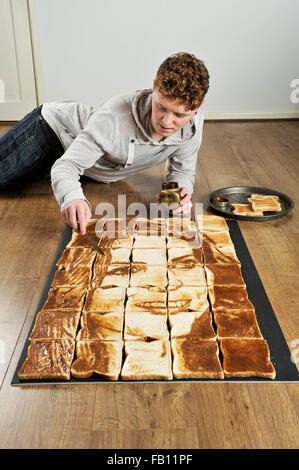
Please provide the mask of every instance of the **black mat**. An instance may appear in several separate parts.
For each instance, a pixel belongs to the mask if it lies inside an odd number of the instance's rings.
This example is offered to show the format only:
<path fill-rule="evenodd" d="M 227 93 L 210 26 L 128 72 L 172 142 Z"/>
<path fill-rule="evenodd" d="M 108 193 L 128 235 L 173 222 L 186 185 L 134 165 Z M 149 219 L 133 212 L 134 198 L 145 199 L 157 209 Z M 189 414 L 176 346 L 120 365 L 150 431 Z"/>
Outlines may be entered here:
<path fill-rule="evenodd" d="M 19 380 L 18 376 L 18 372 L 26 357 L 29 344 L 29 336 L 34 326 L 37 313 L 41 310 L 48 297 L 48 292 L 56 270 L 56 264 L 67 244 L 70 241 L 72 232 L 69 226 L 66 228 L 54 263 L 36 312 L 14 374 L 10 385 L 19 386 L 61 384 L 103 384 L 134 383 L 175 383 L 182 382 L 186 383 L 215 382 L 219 383 L 232 382 L 299 382 L 299 373 L 295 365 L 291 359 L 291 354 L 276 317 L 254 264 L 239 227 L 237 221 L 233 220 L 227 220 L 231 238 L 234 244 L 237 256 L 241 263 L 242 272 L 244 280 L 247 286 L 248 296 L 255 308 L 257 320 L 262 334 L 264 338 L 268 343 L 270 351 L 270 357 L 276 371 L 276 377 L 274 380 L 262 378 L 243 378 L 209 379 L 193 379 L 187 380 L 175 379 L 171 381 L 163 381 L 159 380 L 151 381 L 126 381 L 122 380 L 116 381 L 111 381 L 103 380 L 94 376 L 87 379 L 80 379 L 72 378 L 68 381 L 58 380 Z"/>

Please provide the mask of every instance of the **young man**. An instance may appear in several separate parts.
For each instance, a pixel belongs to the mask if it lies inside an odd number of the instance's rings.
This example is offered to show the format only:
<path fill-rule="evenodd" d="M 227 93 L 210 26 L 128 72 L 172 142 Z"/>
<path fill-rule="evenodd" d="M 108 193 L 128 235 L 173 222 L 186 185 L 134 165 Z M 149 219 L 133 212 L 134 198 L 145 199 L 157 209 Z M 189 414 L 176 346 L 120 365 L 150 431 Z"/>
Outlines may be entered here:
<path fill-rule="evenodd" d="M 203 113 L 200 107 L 209 88 L 209 74 L 203 62 L 190 53 L 178 53 L 167 58 L 159 67 L 152 89 L 140 90 L 131 95 L 122 95 L 111 98 L 95 109 L 77 102 L 54 102 L 46 103 L 29 114 L 0 139 L 0 188 L 26 173 L 51 170 L 51 182 L 54 195 L 61 209 L 62 216 L 72 228 L 85 235 L 86 226 L 91 216 L 91 209 L 80 184 L 80 176 L 84 175 L 100 182 L 110 183 L 123 179 L 144 169 L 158 165 L 169 159 L 169 170 L 166 180 L 178 182 L 181 192 L 181 206 L 176 212 L 185 212 L 189 210 L 195 177 L 197 154 L 201 144 L 203 124 Z"/>

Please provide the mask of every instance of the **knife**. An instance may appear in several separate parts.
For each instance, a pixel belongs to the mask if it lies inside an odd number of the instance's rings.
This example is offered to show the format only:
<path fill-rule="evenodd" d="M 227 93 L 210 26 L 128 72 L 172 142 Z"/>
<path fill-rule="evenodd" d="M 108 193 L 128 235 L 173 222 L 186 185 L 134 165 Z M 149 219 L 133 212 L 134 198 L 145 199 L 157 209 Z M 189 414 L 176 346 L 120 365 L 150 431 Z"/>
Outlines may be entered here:
<path fill-rule="evenodd" d="M 85 236 L 91 245 L 97 250 L 99 254 L 103 255 L 105 254 L 104 252 L 90 236 L 86 233 Z"/>

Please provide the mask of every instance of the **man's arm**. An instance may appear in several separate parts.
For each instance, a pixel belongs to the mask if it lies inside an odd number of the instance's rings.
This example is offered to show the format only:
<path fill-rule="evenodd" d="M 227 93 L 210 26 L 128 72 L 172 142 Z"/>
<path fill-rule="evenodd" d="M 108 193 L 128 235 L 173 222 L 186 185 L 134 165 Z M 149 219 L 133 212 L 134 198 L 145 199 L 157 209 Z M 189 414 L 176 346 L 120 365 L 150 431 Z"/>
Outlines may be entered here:
<path fill-rule="evenodd" d="M 83 173 L 85 169 L 92 167 L 99 158 L 110 151 L 114 136 L 114 124 L 109 116 L 102 115 L 98 116 L 96 112 L 90 119 L 85 129 L 83 129 L 63 155 L 53 165 L 51 171 L 51 183 L 55 198 L 60 206 L 62 215 L 68 224 L 75 230 L 79 230 L 77 222 L 79 220 L 80 233 L 84 234 L 86 226 L 91 216 L 91 207 L 83 192 L 80 181 L 80 177 Z"/>
<path fill-rule="evenodd" d="M 191 197 L 193 193 L 193 189 L 196 175 L 196 168 L 198 153 L 202 141 L 203 123 L 203 114 L 201 114 L 199 122 L 197 125 L 196 133 L 189 143 L 184 144 L 169 157 L 169 164 L 168 173 L 166 177 L 166 181 L 172 181 L 177 182 L 179 187 L 181 190 L 181 207 L 175 211 L 175 213 L 188 212 L 191 208 Z"/>

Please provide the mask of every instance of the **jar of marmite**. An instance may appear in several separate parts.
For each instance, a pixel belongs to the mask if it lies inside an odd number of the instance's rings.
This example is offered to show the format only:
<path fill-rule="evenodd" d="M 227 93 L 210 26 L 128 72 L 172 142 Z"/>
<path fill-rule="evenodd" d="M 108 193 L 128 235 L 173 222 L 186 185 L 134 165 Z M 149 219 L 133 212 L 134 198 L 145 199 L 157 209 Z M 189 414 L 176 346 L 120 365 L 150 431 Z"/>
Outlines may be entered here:
<path fill-rule="evenodd" d="M 177 182 L 164 182 L 162 185 L 162 189 L 161 189 L 159 201 L 161 205 L 168 208 L 169 210 L 173 210 L 179 207 L 180 201 L 181 199 L 180 194 L 180 190 Z"/>

